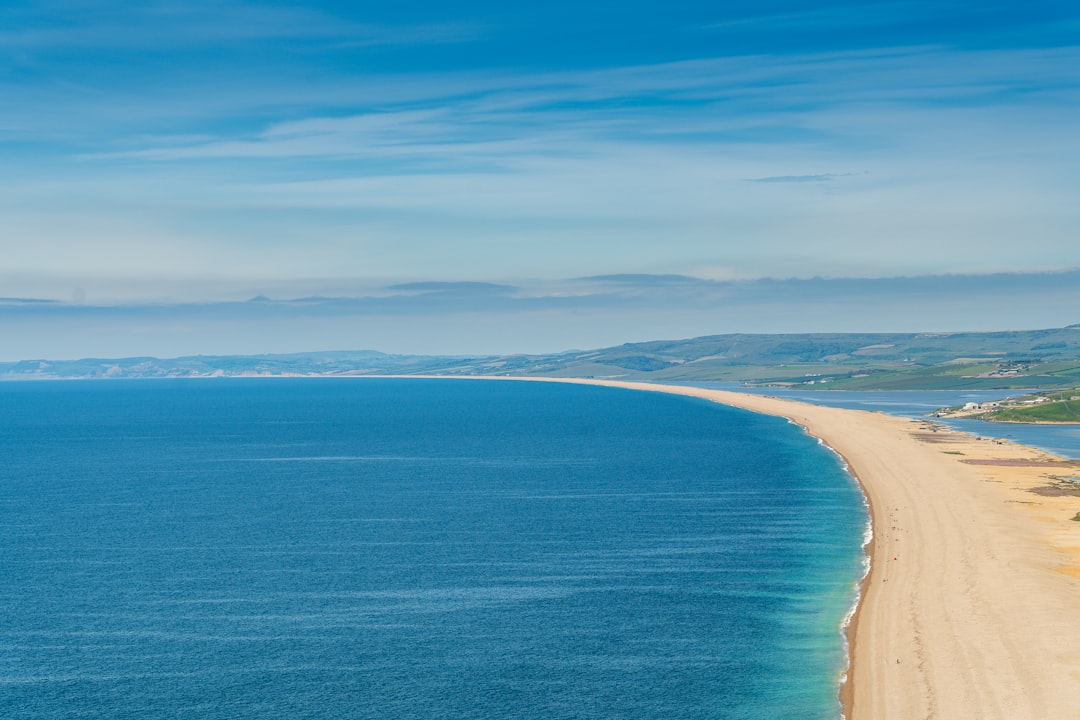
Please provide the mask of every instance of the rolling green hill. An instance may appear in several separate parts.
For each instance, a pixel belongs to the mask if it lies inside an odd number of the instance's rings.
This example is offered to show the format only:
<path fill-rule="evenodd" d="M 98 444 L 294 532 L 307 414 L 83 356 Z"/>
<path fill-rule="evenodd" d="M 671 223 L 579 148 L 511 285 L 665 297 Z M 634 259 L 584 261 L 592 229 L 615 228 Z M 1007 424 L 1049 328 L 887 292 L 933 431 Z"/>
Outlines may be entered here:
<path fill-rule="evenodd" d="M 991 415 L 987 419 L 1005 422 L 1053 422 L 1080 423 L 1080 401 L 1062 401 L 1028 407 L 1007 409 Z"/>
<path fill-rule="evenodd" d="M 990 333 L 757 335 L 741 334 L 703 337 L 688 340 L 635 343 L 606 349 L 549 356 L 524 356 L 481 363 L 461 370 L 471 373 L 609 377 L 660 382 L 733 381 L 755 384 L 804 385 L 853 390 L 1054 388 L 1080 384 L 1080 325 L 1059 329 Z"/>
<path fill-rule="evenodd" d="M 975 416 L 985 420 L 1001 422 L 1036 423 L 1080 423 L 1080 388 L 1071 388 L 1067 390 L 1055 392 L 1041 392 L 1002 401 Z"/>
<path fill-rule="evenodd" d="M 552 354 L 467 357 L 392 355 L 368 351 L 355 351 L 247 356 L 196 356 L 168 359 L 136 358 L 57 361 L 39 360 L 0 364 L 1 379 L 293 375 L 345 376 L 364 375 L 509 375 L 605 378 L 661 382 L 733 381 L 751 384 L 793 386 L 812 385 L 827 389 L 865 390 L 1066 388 L 1080 386 L 1080 324 L 1064 328 L 986 333 L 733 334 L 627 344 L 614 347 Z"/>

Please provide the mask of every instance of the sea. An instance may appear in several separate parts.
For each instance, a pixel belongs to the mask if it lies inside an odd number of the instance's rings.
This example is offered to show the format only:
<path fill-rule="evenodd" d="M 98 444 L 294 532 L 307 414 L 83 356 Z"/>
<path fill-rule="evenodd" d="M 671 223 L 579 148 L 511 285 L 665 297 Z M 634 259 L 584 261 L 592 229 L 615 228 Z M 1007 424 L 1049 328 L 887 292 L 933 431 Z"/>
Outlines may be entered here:
<path fill-rule="evenodd" d="M 837 456 L 791 423 L 693 398 L 604 387 L 509 381 L 278 378 L 0 383 L 0 717 L 14 719 L 276 718 L 483 719 L 527 718 L 836 720 L 846 654 L 841 629 L 863 571 L 867 512 L 858 489 Z"/>

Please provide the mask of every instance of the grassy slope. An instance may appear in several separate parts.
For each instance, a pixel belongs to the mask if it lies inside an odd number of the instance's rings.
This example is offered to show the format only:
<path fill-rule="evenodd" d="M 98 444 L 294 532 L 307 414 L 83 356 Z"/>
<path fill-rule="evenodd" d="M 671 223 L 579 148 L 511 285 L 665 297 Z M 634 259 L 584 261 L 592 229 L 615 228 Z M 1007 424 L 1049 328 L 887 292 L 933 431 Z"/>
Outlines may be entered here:
<path fill-rule="evenodd" d="M 657 381 L 725 381 L 797 385 L 826 380 L 825 388 L 860 390 L 893 389 L 1008 389 L 1071 387 L 1080 379 L 1080 327 L 1003 333 L 887 334 L 722 335 L 683 340 L 639 343 L 559 356 L 522 356 L 515 365 L 522 373 L 606 377 Z M 989 373 L 1019 368 L 1016 374 Z"/>
<path fill-rule="evenodd" d="M 312 374 L 347 374 L 552 375 L 574 377 L 605 377 L 650 381 L 723 381 L 796 385 L 815 383 L 815 387 L 857 390 L 896 389 L 1003 389 L 1076 387 L 1080 382 L 1080 324 L 1065 328 L 997 333 L 930 333 L 792 334 L 780 335 L 728 334 L 681 340 L 634 343 L 601 349 L 554 354 L 471 357 L 394 356 L 371 352 L 306 353 L 291 355 L 102 359 L 0 363 L 0 377 L 167 377 L 250 372 Z"/>
<path fill-rule="evenodd" d="M 1066 400 L 1037 405 L 1003 409 L 990 415 L 988 419 L 1004 422 L 1057 422 L 1080 423 L 1080 401 L 1070 401 Z"/>

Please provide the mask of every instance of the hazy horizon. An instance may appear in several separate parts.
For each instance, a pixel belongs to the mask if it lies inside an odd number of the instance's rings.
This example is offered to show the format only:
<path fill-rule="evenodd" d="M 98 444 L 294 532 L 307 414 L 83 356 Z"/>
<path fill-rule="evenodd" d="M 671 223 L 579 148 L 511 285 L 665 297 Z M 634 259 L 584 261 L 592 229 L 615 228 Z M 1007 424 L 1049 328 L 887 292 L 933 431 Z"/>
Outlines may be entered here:
<path fill-rule="evenodd" d="M 516 284 L 422 282 L 363 287 L 356 283 L 326 284 L 307 288 L 326 291 L 296 298 L 259 296 L 213 301 L 118 301 L 95 304 L 89 295 L 67 302 L 28 298 L 0 298 L 0 331 L 5 335 L 0 361 L 97 357 L 256 354 L 343 350 L 371 350 L 394 354 L 453 355 L 545 354 L 574 349 L 593 349 L 625 343 L 731 333 L 874 332 L 961 332 L 1046 329 L 1080 323 L 1080 271 L 1052 273 L 937 276 L 879 279 L 810 279 L 719 281 L 671 275 L 626 275 Z"/>

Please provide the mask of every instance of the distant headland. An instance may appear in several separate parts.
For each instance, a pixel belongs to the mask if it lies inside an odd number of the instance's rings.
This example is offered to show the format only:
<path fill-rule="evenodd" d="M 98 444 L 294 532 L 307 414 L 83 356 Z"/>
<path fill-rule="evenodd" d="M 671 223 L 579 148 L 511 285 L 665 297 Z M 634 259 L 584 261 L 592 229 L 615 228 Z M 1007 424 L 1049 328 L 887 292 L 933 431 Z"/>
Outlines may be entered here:
<path fill-rule="evenodd" d="M 172 358 L 140 357 L 61 360 L 37 359 L 0 363 L 0 380 L 124 378 L 240 377 L 252 376 L 501 375 L 589 378 L 639 382 L 733 382 L 756 386 L 803 387 L 825 390 L 1060 390 L 1069 398 L 1080 393 L 1070 391 L 1080 385 L 1080 323 L 1062 328 L 995 332 L 900 333 L 723 334 L 686 339 L 630 343 L 612 347 L 547 354 L 456 356 L 401 355 L 369 351 L 308 352 L 291 354 L 239 355 L 197 355 Z M 1009 420 L 1006 412 L 996 419 Z"/>

